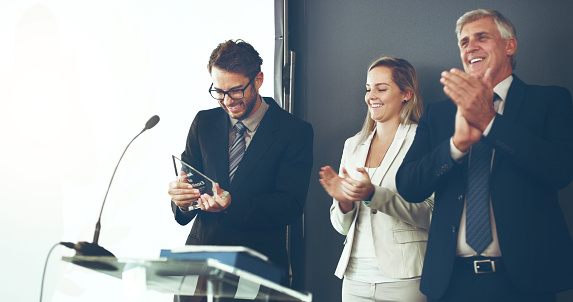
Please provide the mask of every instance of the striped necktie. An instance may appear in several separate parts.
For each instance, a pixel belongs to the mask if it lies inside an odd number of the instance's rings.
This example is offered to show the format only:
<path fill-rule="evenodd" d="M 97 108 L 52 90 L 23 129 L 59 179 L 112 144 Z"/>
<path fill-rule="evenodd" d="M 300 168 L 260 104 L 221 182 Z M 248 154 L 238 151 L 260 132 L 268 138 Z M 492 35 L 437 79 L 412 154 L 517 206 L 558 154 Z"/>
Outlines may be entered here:
<path fill-rule="evenodd" d="M 466 204 L 466 242 L 479 254 L 483 253 L 492 241 L 492 237 L 489 206 L 490 198 L 489 181 L 493 148 L 489 146 L 481 140 L 471 147 L 470 160 L 468 174 L 468 184 Z M 494 101 L 500 97 L 495 93 Z"/>
<path fill-rule="evenodd" d="M 231 184 L 234 177 L 235 173 L 242 158 L 244 154 L 246 147 L 244 136 L 244 132 L 248 129 L 240 120 L 234 125 L 235 133 L 235 137 L 231 148 L 229 160 L 229 179 Z"/>

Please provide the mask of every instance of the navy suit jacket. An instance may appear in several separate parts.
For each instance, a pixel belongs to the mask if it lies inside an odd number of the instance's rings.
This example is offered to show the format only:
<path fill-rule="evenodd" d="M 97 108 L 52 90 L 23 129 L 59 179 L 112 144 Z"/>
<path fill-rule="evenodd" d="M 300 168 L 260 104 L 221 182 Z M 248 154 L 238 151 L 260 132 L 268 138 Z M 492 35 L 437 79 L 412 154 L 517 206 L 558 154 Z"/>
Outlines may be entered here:
<path fill-rule="evenodd" d="M 573 178 L 573 112 L 571 95 L 565 88 L 527 85 L 514 75 L 507 97 L 503 115 L 497 114 L 489 134 L 481 140 L 496 149 L 490 182 L 491 203 L 494 211 L 500 247 L 507 272 L 514 285 L 525 292 L 555 292 L 573 288 L 573 243 L 559 205 L 557 192 L 568 185 Z M 433 104 L 429 104 L 420 121 L 415 139 L 397 174 L 396 180 L 398 192 L 409 202 L 422 202 L 435 191 L 435 204 L 422 276 L 421 291 L 432 299 L 440 299 L 449 283 L 456 254 L 458 230 L 465 200 L 467 176 L 467 155 L 460 164 L 451 158 L 449 141 L 454 133 L 456 107 L 450 99 Z"/>
<path fill-rule="evenodd" d="M 263 98 L 270 105 L 261 122 L 242 159 L 234 177 L 233 183 L 229 186 L 229 116 L 221 107 L 199 112 L 192 123 L 187 140 L 186 148 L 182 155 L 182 159 L 218 183 L 222 189 L 229 191 L 232 199 L 230 206 L 224 212 L 214 213 L 195 210 L 192 216 L 185 216 L 172 201 L 172 209 L 178 224 L 185 225 L 196 218 L 186 242 L 187 245 L 229 245 L 246 246 L 264 254 L 274 263 L 281 266 L 287 273 L 288 263 L 286 248 L 286 226 L 301 217 L 306 199 L 313 160 L 313 130 L 310 124 L 294 117 L 279 107 L 272 98 Z"/>

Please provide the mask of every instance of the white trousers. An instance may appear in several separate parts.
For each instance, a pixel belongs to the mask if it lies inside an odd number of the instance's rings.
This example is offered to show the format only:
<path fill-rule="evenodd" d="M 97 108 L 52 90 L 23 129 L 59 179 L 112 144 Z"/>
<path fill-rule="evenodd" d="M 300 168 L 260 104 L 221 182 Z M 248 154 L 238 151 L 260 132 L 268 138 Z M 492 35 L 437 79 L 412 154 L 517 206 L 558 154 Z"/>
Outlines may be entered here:
<path fill-rule="evenodd" d="M 344 278 L 342 288 L 342 302 L 427 302 L 426 297 L 419 291 L 420 279 L 406 281 L 379 283 L 367 283 Z"/>

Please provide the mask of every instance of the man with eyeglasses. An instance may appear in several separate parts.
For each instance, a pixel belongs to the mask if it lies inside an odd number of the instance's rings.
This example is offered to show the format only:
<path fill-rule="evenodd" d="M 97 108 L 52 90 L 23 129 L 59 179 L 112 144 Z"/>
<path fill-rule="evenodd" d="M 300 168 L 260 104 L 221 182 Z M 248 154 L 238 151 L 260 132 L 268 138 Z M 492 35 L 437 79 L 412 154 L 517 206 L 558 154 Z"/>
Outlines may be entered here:
<path fill-rule="evenodd" d="M 218 183 L 218 192 L 213 196 L 201 195 L 186 182 L 173 181 L 168 185 L 172 208 L 176 221 L 183 226 L 194 220 L 193 226 L 186 242 L 187 245 L 228 245 L 249 247 L 267 256 L 273 262 L 288 272 L 289 264 L 286 248 L 286 226 L 301 218 L 308 189 L 313 159 L 313 131 L 312 126 L 281 109 L 272 98 L 260 97 L 259 91 L 264 79 L 261 69 L 262 60 L 256 50 L 247 42 L 240 40 L 230 40 L 220 44 L 211 54 L 208 67 L 212 82 L 209 92 L 221 107 L 199 112 L 192 123 L 181 159 Z M 191 211 L 190 206 L 195 200 L 201 209 Z M 282 284 L 288 285 L 286 277 Z"/>

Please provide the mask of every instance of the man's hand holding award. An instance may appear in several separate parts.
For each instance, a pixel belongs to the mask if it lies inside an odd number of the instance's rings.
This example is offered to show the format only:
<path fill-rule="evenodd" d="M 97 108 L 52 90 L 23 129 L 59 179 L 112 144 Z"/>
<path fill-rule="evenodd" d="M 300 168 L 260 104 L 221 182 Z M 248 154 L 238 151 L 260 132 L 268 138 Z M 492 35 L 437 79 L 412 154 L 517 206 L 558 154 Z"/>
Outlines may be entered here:
<path fill-rule="evenodd" d="M 224 211 L 231 204 L 231 196 L 228 192 L 220 188 L 218 184 L 189 165 L 175 156 L 172 156 L 177 180 L 170 183 L 168 192 L 173 202 L 184 212 L 193 211 L 191 210 L 199 209 L 203 211 L 216 212 Z"/>

